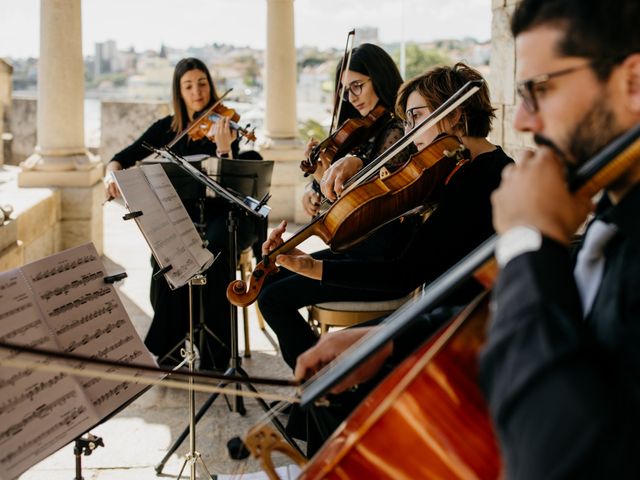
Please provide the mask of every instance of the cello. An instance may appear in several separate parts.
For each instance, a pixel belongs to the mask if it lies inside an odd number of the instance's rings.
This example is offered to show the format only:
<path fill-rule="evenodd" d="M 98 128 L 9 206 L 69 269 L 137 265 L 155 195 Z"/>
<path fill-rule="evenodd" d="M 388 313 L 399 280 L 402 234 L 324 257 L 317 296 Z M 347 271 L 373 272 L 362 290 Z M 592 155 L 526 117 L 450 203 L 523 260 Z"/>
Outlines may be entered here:
<path fill-rule="evenodd" d="M 304 388 L 301 405 L 305 406 L 316 400 L 344 377 L 372 353 L 394 338 L 421 314 L 430 311 L 453 290 L 471 278 L 475 278 L 486 290 L 388 376 L 352 413 L 304 468 L 299 478 L 306 480 L 324 478 L 348 479 L 365 478 L 402 479 L 500 479 L 502 468 L 497 444 L 484 398 L 477 385 L 478 356 L 484 342 L 490 290 L 497 272 L 493 252 L 497 239 L 495 235 L 426 288 L 422 299 L 399 310 L 390 316 L 374 334 L 367 336 L 343 356 L 343 361 L 326 368 L 327 373 Z M 570 190 L 590 198 L 622 175 L 640 158 L 640 125 L 636 125 L 579 168 L 569 182 Z"/>

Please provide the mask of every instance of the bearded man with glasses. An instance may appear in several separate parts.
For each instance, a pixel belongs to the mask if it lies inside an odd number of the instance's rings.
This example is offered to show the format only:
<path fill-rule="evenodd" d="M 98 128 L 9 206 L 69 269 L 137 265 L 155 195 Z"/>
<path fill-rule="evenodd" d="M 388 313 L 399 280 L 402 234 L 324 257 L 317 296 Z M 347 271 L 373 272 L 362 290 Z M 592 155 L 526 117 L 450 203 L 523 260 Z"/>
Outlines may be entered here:
<path fill-rule="evenodd" d="M 640 428 L 640 189 L 640 154 L 618 180 L 608 185 L 594 209 L 591 199 L 569 193 L 565 172 L 574 170 L 616 138 L 640 123 L 640 3 L 636 0 L 523 0 L 513 13 L 512 28 L 516 46 L 518 93 L 522 99 L 513 122 L 518 130 L 532 132 L 539 149 L 524 156 L 515 166 L 504 168 L 501 186 L 492 196 L 494 226 L 500 237 L 495 255 L 502 269 L 494 294 L 494 313 L 481 363 L 481 378 L 501 445 L 507 478 L 518 479 L 640 479 L 637 432 Z M 569 248 L 574 234 L 595 209 L 579 249 Z"/>

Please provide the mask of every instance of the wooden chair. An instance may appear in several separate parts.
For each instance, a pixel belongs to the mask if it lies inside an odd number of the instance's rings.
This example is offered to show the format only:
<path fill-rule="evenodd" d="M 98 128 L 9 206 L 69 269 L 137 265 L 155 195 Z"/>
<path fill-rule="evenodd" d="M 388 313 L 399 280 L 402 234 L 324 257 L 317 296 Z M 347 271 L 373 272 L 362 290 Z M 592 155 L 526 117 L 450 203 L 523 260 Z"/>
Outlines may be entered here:
<path fill-rule="evenodd" d="M 326 302 L 313 305 L 307 307 L 309 312 L 308 319 L 309 323 L 322 335 L 326 333 L 330 327 L 347 327 L 351 326 L 390 314 L 409 300 L 418 296 L 422 290 L 421 286 L 408 295 L 397 299 L 378 301 L 350 301 Z"/>
<path fill-rule="evenodd" d="M 248 247 L 241 252 L 237 268 L 240 272 L 241 279 L 248 283 L 252 272 L 255 266 L 254 261 L 254 253 L 252 247 Z M 244 338 L 244 352 L 243 356 L 247 358 L 251 356 L 249 326 L 249 316 L 248 307 L 242 307 L 243 316 Z M 278 350 L 278 345 L 267 330 L 264 318 L 259 310 L 257 302 L 254 303 L 256 311 L 258 323 L 260 329 L 277 352 Z"/>

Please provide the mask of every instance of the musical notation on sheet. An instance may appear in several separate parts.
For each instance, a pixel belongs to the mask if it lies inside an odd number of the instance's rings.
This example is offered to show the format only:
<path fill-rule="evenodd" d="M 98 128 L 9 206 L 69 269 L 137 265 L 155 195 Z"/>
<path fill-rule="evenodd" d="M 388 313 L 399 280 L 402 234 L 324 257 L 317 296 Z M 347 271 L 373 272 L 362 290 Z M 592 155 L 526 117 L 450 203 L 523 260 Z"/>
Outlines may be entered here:
<path fill-rule="evenodd" d="M 153 365 L 154 361 L 136 332 L 113 286 L 104 282 L 105 269 L 93 245 L 87 244 L 0 274 L 0 341 L 115 360 Z M 61 372 L 51 373 L 31 368 L 16 368 L 1 365 L 3 360 L 17 358 L 45 364 L 52 362 L 48 357 L 36 357 L 11 350 L 0 350 L 0 479 L 15 477 L 97 423 L 143 389 L 140 385 L 97 378 L 76 377 Z M 85 365 L 74 362 L 80 369 Z"/>
<path fill-rule="evenodd" d="M 176 288 L 186 284 L 194 275 L 208 268 L 213 261 L 213 255 L 204 246 L 195 227 L 161 165 L 155 164 L 114 172 L 114 176 L 129 211 L 140 211 L 144 213 L 135 219 L 161 268 L 171 265 L 171 269 L 164 274 L 170 286 Z"/>

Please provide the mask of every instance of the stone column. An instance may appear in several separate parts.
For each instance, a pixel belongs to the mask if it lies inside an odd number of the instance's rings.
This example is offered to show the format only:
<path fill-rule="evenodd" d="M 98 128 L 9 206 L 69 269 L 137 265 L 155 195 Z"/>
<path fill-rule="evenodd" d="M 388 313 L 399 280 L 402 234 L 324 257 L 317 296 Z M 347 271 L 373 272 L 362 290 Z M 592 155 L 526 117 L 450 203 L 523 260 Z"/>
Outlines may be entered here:
<path fill-rule="evenodd" d="M 82 52 L 81 15 L 81 0 L 40 0 L 40 54 L 38 68 L 37 143 L 34 154 L 21 163 L 22 170 L 18 177 L 18 187 L 61 187 L 61 248 L 67 248 L 90 241 L 94 242 L 98 251 L 102 251 L 102 211 L 101 207 L 103 166 L 99 159 L 88 152 L 84 143 L 84 68 Z"/>
<path fill-rule="evenodd" d="M 271 219 L 276 220 L 283 218 L 305 221 L 299 208 L 304 181 L 298 166 L 304 150 L 297 133 L 296 94 L 297 81 L 296 66 L 296 54 L 294 36 L 294 0 L 267 0 L 267 36 L 265 66 L 265 133 L 267 137 L 261 147 L 261 153 L 267 159 L 276 160 L 271 187 L 272 198 L 269 203 L 272 208 Z"/>
<path fill-rule="evenodd" d="M 0 59 L 0 167 L 4 164 L 5 159 L 4 155 L 5 151 L 5 144 L 10 145 L 8 138 L 5 138 L 5 133 L 9 133 L 9 124 L 8 117 L 10 112 L 12 93 L 12 79 L 13 67 L 8 63 L 2 59 Z"/>
<path fill-rule="evenodd" d="M 513 122 L 518 102 L 515 93 L 515 83 L 516 59 L 514 42 L 510 29 L 510 21 L 516 5 L 520 0 L 492 0 L 492 30 L 489 84 L 493 106 L 497 109 L 492 131 L 489 137 L 491 141 L 502 146 L 509 155 L 516 160 L 523 149 L 534 147 L 531 134 L 522 133 L 515 130 Z"/>

